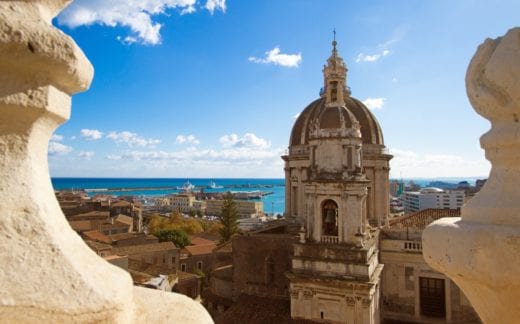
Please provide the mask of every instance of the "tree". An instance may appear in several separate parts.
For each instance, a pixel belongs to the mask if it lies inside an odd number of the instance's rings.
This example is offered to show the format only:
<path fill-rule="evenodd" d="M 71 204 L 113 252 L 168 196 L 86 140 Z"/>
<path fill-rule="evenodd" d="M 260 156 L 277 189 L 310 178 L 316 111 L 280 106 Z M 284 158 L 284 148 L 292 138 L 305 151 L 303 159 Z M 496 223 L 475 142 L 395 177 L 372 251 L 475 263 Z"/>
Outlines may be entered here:
<path fill-rule="evenodd" d="M 162 217 L 158 214 L 153 214 L 150 218 L 148 224 L 148 228 L 147 226 L 148 233 L 154 233 L 162 228 L 164 222 L 163 217 Z"/>
<path fill-rule="evenodd" d="M 219 231 L 221 238 L 221 243 L 228 241 L 232 238 L 232 236 L 238 232 L 238 214 L 236 204 L 233 195 L 229 192 L 224 195 L 224 204 L 220 216 L 218 216 L 220 224 L 223 226 Z"/>
<path fill-rule="evenodd" d="M 159 242 L 173 242 L 178 248 L 182 248 L 190 244 L 191 243 L 189 238 L 187 234 L 184 230 L 180 229 L 162 229 L 158 231 L 153 234 L 159 239 Z"/>

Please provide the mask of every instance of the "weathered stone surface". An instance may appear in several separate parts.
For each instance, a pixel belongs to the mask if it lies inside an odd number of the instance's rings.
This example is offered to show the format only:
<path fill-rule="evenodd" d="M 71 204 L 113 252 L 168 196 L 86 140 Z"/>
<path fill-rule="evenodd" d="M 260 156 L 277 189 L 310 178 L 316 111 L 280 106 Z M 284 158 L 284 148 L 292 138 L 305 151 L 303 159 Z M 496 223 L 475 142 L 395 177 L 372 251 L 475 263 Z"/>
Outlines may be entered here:
<path fill-rule="evenodd" d="M 93 68 L 74 41 L 51 25 L 51 20 L 69 1 L 52 0 L 32 1 L 0 1 L 0 130 L 0 212 L 0 262 L 2 269 L 0 273 L 0 323 L 30 323 L 39 322 L 58 323 L 101 322 L 126 323 L 167 322 L 212 323 L 211 319 L 200 304 L 180 295 L 163 293 L 134 287 L 128 273 L 107 263 L 90 250 L 68 224 L 55 198 L 48 171 L 47 156 L 48 141 L 56 127 L 69 118 L 71 94 L 88 89 L 93 75 Z"/>
<path fill-rule="evenodd" d="M 447 218 L 436 221 L 425 230 L 423 236 L 423 250 L 426 261 L 433 267 L 449 276 L 464 292 L 484 322 L 489 323 L 515 323 L 520 317 L 520 309 L 517 305 L 520 295 L 520 280 L 517 273 L 520 267 L 520 192 L 517 188 L 520 178 L 520 28 L 513 28 L 504 36 L 494 40 L 488 39 L 478 49 L 469 66 L 466 78 L 468 96 L 477 113 L 491 121 L 491 130 L 481 137 L 481 146 L 486 150 L 486 157 L 492 164 L 492 169 L 488 180 L 482 190 L 461 209 L 461 218 Z"/>

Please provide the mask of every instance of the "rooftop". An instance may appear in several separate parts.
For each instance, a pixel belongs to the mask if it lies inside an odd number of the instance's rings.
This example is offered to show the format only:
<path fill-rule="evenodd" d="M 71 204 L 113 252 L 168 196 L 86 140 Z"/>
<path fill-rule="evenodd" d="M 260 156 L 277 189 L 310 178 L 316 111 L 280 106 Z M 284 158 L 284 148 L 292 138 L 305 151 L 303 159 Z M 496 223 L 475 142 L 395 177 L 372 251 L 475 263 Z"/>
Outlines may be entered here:
<path fill-rule="evenodd" d="M 434 221 L 444 217 L 460 217 L 460 209 L 439 209 L 431 208 L 423 210 L 398 218 L 390 219 L 390 228 L 400 228 L 409 227 L 422 230 L 427 226 Z"/>
<path fill-rule="evenodd" d="M 132 255 L 151 252 L 156 252 L 172 250 L 178 250 L 172 242 L 163 242 L 157 243 L 138 245 L 121 247 L 114 247 L 114 251 L 119 254 L 125 254 Z"/>

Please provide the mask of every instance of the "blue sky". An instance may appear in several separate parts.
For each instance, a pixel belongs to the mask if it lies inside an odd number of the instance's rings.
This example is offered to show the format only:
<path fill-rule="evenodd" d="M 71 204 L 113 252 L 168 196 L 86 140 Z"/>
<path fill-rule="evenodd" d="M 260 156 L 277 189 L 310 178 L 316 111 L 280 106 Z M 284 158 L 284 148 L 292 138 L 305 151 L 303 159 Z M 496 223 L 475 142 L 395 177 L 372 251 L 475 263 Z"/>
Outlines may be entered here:
<path fill-rule="evenodd" d="M 478 45 L 486 38 L 500 36 L 519 23 L 520 1 L 504 1 L 463 0 L 409 1 L 283 0 L 111 0 L 75 0 L 53 23 L 73 37 L 95 67 L 95 76 L 89 91 L 73 96 L 72 119 L 57 129 L 49 147 L 50 168 L 52 176 L 110 177 L 283 177 L 283 164 L 280 156 L 287 147 L 294 117 L 317 97 L 323 81 L 321 69 L 331 51 L 332 29 L 336 27 L 339 52 L 349 67 L 348 82 L 353 96 L 368 103 L 383 128 L 386 145 L 395 156 L 391 163 L 392 177 L 454 177 L 487 176 L 490 167 L 479 145 L 479 137 L 489 129 L 489 123 L 474 112 L 467 99 L 464 84 L 465 70 Z"/>

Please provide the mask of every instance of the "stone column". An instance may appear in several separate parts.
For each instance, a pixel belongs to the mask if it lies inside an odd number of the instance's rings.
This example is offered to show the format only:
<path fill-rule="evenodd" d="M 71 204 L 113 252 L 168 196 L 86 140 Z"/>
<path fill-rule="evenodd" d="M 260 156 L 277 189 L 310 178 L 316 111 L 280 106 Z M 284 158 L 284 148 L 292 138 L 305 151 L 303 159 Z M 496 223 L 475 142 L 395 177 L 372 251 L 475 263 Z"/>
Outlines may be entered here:
<path fill-rule="evenodd" d="M 520 317 L 520 308 L 517 303 L 520 298 L 520 193 L 518 189 L 520 178 L 520 28 L 513 28 L 504 36 L 494 40 L 488 39 L 479 47 L 469 66 L 466 77 L 466 83 L 468 96 L 475 110 L 491 122 L 491 130 L 481 137 L 481 146 L 486 150 L 486 157 L 493 165 L 488 181 L 481 191 L 461 209 L 461 218 L 445 218 L 432 223 L 423 233 L 423 252 L 426 262 L 434 268 L 450 277 L 463 291 L 481 318 L 486 323 L 516 323 Z"/>
<path fill-rule="evenodd" d="M 71 94 L 88 89 L 93 75 L 93 67 L 71 38 L 52 26 L 51 21 L 70 1 L 62 0 L 0 1 L 0 219 L 0 322 L 13 323 L 47 322 L 52 323 L 108 322 L 114 323 L 165 322 L 189 322 L 208 323 L 212 320 L 202 307 L 184 296 L 134 287 L 128 273 L 106 262 L 87 247 L 78 235 L 70 228 L 55 198 L 48 171 L 47 156 L 48 142 L 54 130 L 70 116 Z"/>
<path fill-rule="evenodd" d="M 292 218 L 291 203 L 291 195 L 290 197 L 292 187 L 291 182 L 290 168 L 288 166 L 289 163 L 286 161 L 285 163 L 286 165 L 284 169 L 285 175 L 285 209 L 284 214 L 285 218 Z"/>

